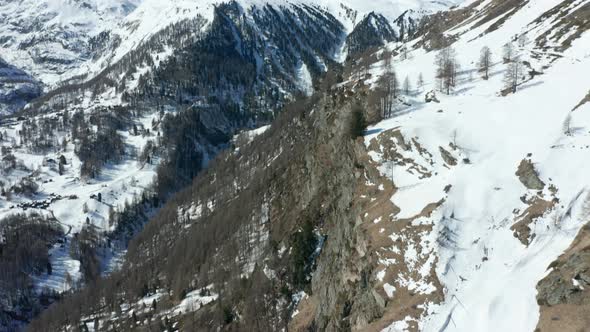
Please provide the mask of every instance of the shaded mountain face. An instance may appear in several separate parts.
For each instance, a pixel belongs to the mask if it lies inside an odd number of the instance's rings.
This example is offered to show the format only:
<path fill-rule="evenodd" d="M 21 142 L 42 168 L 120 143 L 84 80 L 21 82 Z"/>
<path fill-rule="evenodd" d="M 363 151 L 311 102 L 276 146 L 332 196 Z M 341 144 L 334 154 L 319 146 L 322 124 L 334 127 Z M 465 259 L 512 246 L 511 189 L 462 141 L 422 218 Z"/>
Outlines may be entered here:
<path fill-rule="evenodd" d="M 40 96 L 42 92 L 42 88 L 41 84 L 25 72 L 10 65 L 2 59 L 0 57 L 0 115 L 10 114 L 20 109 L 30 101 Z"/>
<path fill-rule="evenodd" d="M 180 96 L 179 103 L 190 104 L 200 100 L 206 103 L 233 103 L 242 108 L 248 105 L 247 113 L 267 112 L 291 94 L 308 93 L 313 89 L 313 80 L 328 69 L 332 64 L 345 35 L 343 26 L 330 14 L 313 7 L 295 5 L 287 7 L 262 6 L 245 9 L 236 2 L 216 7 L 212 21 L 206 32 L 202 33 L 197 41 L 181 46 L 180 50 L 151 70 L 139 80 L 137 89 L 138 99 L 145 102 L 153 96 L 165 98 Z M 260 109 L 256 109 L 257 105 L 265 105 Z"/>
<path fill-rule="evenodd" d="M 343 43 L 345 34 L 344 27 L 330 14 L 317 8 L 304 5 L 293 5 L 282 7 L 267 6 L 244 8 L 237 1 L 217 6 L 214 10 L 210 22 L 202 16 L 180 22 L 161 31 L 90 80 L 64 86 L 51 92 L 31 103 L 29 110 L 45 113 L 70 108 L 83 110 L 80 106 L 90 109 L 110 105 L 127 105 L 144 110 L 154 109 L 172 111 L 189 110 L 199 114 L 191 118 L 190 127 L 196 130 L 187 135 L 194 141 L 190 153 L 175 153 L 189 172 L 186 176 L 178 176 L 184 186 L 220 148 L 226 145 L 239 129 L 256 127 L 267 123 L 274 118 L 281 107 L 295 96 L 312 94 L 318 77 L 336 64 L 334 58 Z M 114 35 L 104 35 L 101 45 L 118 44 Z M 193 168 L 183 163 L 197 161 L 198 165 Z M 173 144 L 169 151 L 176 151 Z"/>
<path fill-rule="evenodd" d="M 403 13 L 392 22 L 392 26 L 393 25 L 397 31 L 398 35 L 398 40 L 402 41 L 406 41 L 411 39 L 418 28 L 419 24 L 421 18 L 428 14 L 427 13 L 410 9 Z"/>
<path fill-rule="evenodd" d="M 383 15 L 372 12 L 366 16 L 355 26 L 353 31 L 348 36 L 346 42 L 349 56 L 355 56 L 368 49 L 383 46 L 387 43 L 398 40 L 398 36 L 396 32 L 392 27 L 387 19 Z"/>

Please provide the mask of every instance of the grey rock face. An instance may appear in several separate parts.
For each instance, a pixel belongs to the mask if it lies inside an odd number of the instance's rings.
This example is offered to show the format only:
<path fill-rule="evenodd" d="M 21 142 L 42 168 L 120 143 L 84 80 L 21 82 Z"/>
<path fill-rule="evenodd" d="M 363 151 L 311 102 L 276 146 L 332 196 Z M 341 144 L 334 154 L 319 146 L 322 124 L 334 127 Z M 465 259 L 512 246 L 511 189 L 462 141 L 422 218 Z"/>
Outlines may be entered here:
<path fill-rule="evenodd" d="M 457 165 L 457 161 L 456 158 L 453 157 L 451 153 L 446 150 L 442 147 L 439 147 L 440 152 L 442 157 L 446 164 L 453 166 Z"/>
<path fill-rule="evenodd" d="M 562 304 L 567 304 L 579 306 L 586 306 L 590 305 L 590 247 L 587 246 L 589 237 L 590 228 L 590 224 L 584 226 L 572 245 L 560 258 L 552 263 L 549 267 L 552 271 L 542 280 L 538 283 L 537 288 L 538 292 L 537 301 L 541 306 L 556 306 Z"/>
<path fill-rule="evenodd" d="M 523 185 L 529 189 L 534 190 L 541 190 L 544 188 L 545 184 L 539 177 L 537 172 L 534 167 L 531 161 L 526 159 L 523 159 L 518 167 L 516 174 Z"/>

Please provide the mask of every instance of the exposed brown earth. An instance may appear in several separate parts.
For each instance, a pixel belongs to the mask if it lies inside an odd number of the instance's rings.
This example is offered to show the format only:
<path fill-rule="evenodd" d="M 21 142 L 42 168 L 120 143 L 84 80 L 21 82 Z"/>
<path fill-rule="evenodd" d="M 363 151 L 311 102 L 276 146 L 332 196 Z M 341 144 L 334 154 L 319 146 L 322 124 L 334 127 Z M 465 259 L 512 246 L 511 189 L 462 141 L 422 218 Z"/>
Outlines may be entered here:
<path fill-rule="evenodd" d="M 557 199 L 549 200 L 545 200 L 539 197 L 534 197 L 529 203 L 529 207 L 516 218 L 517 222 L 510 229 L 514 231 L 514 236 L 520 240 L 523 245 L 528 246 L 535 236 L 530 227 L 531 224 L 535 222 L 536 219 L 544 216 L 547 212 L 551 211 L 557 202 Z"/>
<path fill-rule="evenodd" d="M 540 306 L 540 318 L 535 332 L 550 332 L 554 331 L 567 332 L 581 332 L 590 331 L 590 223 L 581 229 L 576 238 L 567 250 L 555 261 L 549 267 L 551 271 L 537 286 L 538 293 L 537 300 Z"/>
<path fill-rule="evenodd" d="M 384 160 L 388 160 L 421 178 L 432 176 L 428 165 L 434 165 L 433 155 L 421 145 L 416 138 L 408 139 L 396 128 L 382 133 L 370 143 L 369 149 L 359 148 L 357 152 L 360 174 L 356 174 L 355 192 L 351 208 L 358 211 L 356 231 L 348 236 L 354 237 L 352 250 L 358 258 L 365 261 L 365 265 L 371 266 L 369 275 L 353 266 L 340 266 L 341 272 L 348 284 L 360 284 L 367 288 L 355 301 L 346 302 L 342 309 L 348 328 L 354 331 L 379 331 L 395 322 L 405 320 L 411 331 L 418 331 L 417 321 L 424 315 L 426 303 L 438 303 L 444 299 L 441 285 L 434 270 L 438 260 L 431 246 L 422 247 L 425 237 L 433 231 L 433 225 L 428 220 L 445 199 L 428 204 L 416 215 L 406 219 L 396 218 L 401 209 L 393 203 L 391 198 L 399 190 L 390 179 L 380 173 L 377 163 L 369 156 L 368 151 L 381 154 Z M 289 328 L 294 331 L 305 331 L 311 327 L 317 319 L 321 304 L 315 301 L 322 289 L 314 289 L 313 295 L 301 301 L 297 309 L 298 313 L 291 321 Z M 421 165 L 414 160 L 404 156 L 408 152 L 417 152 L 423 159 Z M 359 309 L 364 306 L 369 311 L 358 315 Z M 396 288 L 389 295 L 384 287 Z M 424 289 L 416 289 L 411 283 L 422 285 Z M 424 267 L 428 272 L 424 275 L 419 273 Z M 338 298 L 337 293 L 328 297 Z M 334 293 L 339 290 L 327 290 Z"/>
<path fill-rule="evenodd" d="M 457 161 L 456 158 L 454 158 L 450 152 L 446 150 L 442 147 L 439 147 L 439 150 L 443 159 L 447 165 L 451 166 L 455 166 L 457 165 Z"/>
<path fill-rule="evenodd" d="M 410 331 L 418 331 L 417 321 L 424 313 L 426 303 L 438 303 L 444 299 L 441 285 L 434 270 L 437 260 L 435 253 L 421 246 L 421 242 L 425 235 L 433 231 L 433 225 L 429 223 L 415 223 L 420 218 L 430 218 L 433 212 L 443 204 L 444 200 L 427 204 L 418 215 L 405 219 L 400 219 L 396 217 L 400 210 L 390 199 L 398 190 L 389 178 L 382 176 L 377 168 L 377 164 L 367 155 L 362 159 L 365 167 L 367 182 L 359 188 L 358 196 L 363 205 L 363 226 L 367 235 L 367 250 L 373 250 L 378 258 L 371 281 L 373 290 L 384 302 L 383 316 L 358 330 L 369 331 L 379 331 L 397 321 L 407 320 Z M 416 138 L 406 139 L 398 128 L 382 133 L 370 143 L 369 150 L 383 154 L 385 160 L 391 159 L 398 165 L 406 166 L 407 171 L 419 170 L 422 178 L 432 176 L 431 172 L 411 159 L 402 157 L 402 151 L 411 151 L 415 149 L 431 166 L 434 162 L 432 154 L 420 145 Z M 430 284 L 434 290 L 429 292 L 412 289 L 398 283 L 400 279 L 418 281 L 423 284 Z M 409 249 L 408 243 L 417 251 L 416 260 L 409 264 L 405 253 Z M 430 266 L 430 274 L 420 275 L 417 267 Z M 384 288 L 386 283 L 396 288 L 390 298 Z"/>
<path fill-rule="evenodd" d="M 395 218 L 401 209 L 393 204 L 391 198 L 398 190 L 392 181 L 381 174 L 377 168 L 378 164 L 373 161 L 366 151 L 359 152 L 358 160 L 364 172 L 358 178 L 353 206 L 359 206 L 358 229 L 355 249 L 360 257 L 370 261 L 369 265 L 373 266 L 371 275 L 364 276 L 366 286 L 371 290 L 364 295 L 369 298 L 360 302 L 375 302 L 379 307 L 373 319 L 366 319 L 372 315 L 350 317 L 349 328 L 354 331 L 379 331 L 395 322 L 408 318 L 409 331 L 418 331 L 417 321 L 424 313 L 426 303 L 437 303 L 443 300 L 442 288 L 434 270 L 436 259 L 432 260 L 433 253 L 420 246 L 421 240 L 425 233 L 432 232 L 432 224 L 413 224 L 412 222 L 422 217 L 428 218 L 444 201 L 434 202 L 425 206 L 421 213 L 411 218 L 405 219 Z M 391 130 L 380 135 L 378 139 L 370 145 L 390 157 L 397 163 L 408 166 L 410 170 L 418 168 L 413 160 L 403 157 L 399 150 L 409 151 L 415 148 L 425 157 L 432 156 L 428 151 L 421 147 L 415 139 L 409 140 L 405 139 L 399 130 Z M 298 312 L 289 325 L 291 331 L 306 331 L 313 323 L 318 304 L 315 300 L 316 293 L 299 303 Z M 418 268 L 410 269 L 405 258 L 406 244 L 411 242 L 418 253 L 414 266 L 423 266 L 430 259 L 431 268 L 429 276 L 422 276 L 417 272 Z M 401 277 L 407 280 L 417 280 L 432 285 L 434 290 L 428 294 L 402 286 L 395 282 Z M 395 291 L 390 299 L 383 286 L 386 282 L 395 287 Z M 342 273 L 348 276 L 350 283 L 358 283 L 359 274 L 352 273 Z M 354 312 L 357 303 L 350 303 L 350 308 L 345 306 L 342 310 Z M 391 237 L 392 233 L 399 237 L 395 242 Z M 382 273 L 382 280 L 376 275 Z"/>

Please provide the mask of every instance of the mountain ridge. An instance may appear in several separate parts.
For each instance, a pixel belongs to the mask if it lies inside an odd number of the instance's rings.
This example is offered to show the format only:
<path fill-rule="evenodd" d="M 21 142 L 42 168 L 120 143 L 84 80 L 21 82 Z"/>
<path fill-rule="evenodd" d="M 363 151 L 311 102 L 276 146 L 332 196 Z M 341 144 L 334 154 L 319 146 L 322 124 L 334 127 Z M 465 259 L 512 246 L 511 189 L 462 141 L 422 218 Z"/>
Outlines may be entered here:
<path fill-rule="evenodd" d="M 29 104 L 25 111 L 1 124 L 2 169 L 0 216 L 30 227 L 62 225 L 63 232 L 47 237 L 32 255 L 33 267 L 24 265 L 27 275 L 19 274 L 18 283 L 33 285 L 26 294 L 35 311 L 56 300 L 56 304 L 31 322 L 29 330 L 244 330 L 493 331 L 497 329 L 524 331 L 561 325 L 564 320 L 584 312 L 585 306 L 576 307 L 569 317 L 562 312 L 586 286 L 585 274 L 572 271 L 572 262 L 587 256 L 570 243 L 586 236 L 588 195 L 583 168 L 588 144 L 587 88 L 583 75 L 589 67 L 587 0 L 544 2 L 480 0 L 422 17 L 410 8 L 395 20 L 371 11 L 366 15 L 332 1 L 336 12 L 301 3 L 271 6 L 246 7 L 242 1 L 220 4 L 202 13 L 170 11 L 170 22 L 187 17 L 153 34 L 140 22 L 168 4 L 133 14 L 143 18 L 123 28 L 140 32 L 129 43 L 131 49 L 95 76 L 79 77 Z M 28 315 L 17 288 L 6 290 L 0 322 Z M 125 41 L 118 33 L 108 33 L 94 39 L 96 54 L 109 54 Z M 3 231 L 10 249 L 18 247 L 11 222 Z M 344 59 L 346 35 L 357 50 Z M 31 225 L 25 221 L 28 212 L 39 213 Z"/>

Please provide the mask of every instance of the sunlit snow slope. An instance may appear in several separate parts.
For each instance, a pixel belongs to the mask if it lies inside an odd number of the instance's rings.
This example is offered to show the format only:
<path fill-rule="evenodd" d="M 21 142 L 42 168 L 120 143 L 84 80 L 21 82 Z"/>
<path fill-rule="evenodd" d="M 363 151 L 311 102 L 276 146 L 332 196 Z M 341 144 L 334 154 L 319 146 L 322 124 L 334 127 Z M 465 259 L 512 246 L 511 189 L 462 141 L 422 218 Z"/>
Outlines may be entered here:
<path fill-rule="evenodd" d="M 0 56 L 9 63 L 27 72 L 47 84 L 53 84 L 59 82 L 72 70 L 76 69 L 80 64 L 91 60 L 92 56 L 91 38 L 106 30 L 110 29 L 136 7 L 140 0 L 126 0 L 122 1 L 106 0 L 77 1 L 71 0 L 27 0 L 21 1 L 1 0 L 0 5 Z"/>
<path fill-rule="evenodd" d="M 365 139 L 373 160 L 377 162 L 383 175 L 393 181 L 396 189 L 390 200 L 402 211 L 375 221 L 384 233 L 391 223 L 410 220 L 410 228 L 428 224 L 431 230 L 415 233 L 416 237 L 405 237 L 404 233 L 385 234 L 394 242 L 401 239 L 403 245 L 378 253 L 384 257 L 377 274 L 390 300 L 395 301 L 400 291 L 408 289 L 417 294 L 431 295 L 438 290 L 428 277 L 433 270 L 441 283 L 444 299 L 441 303 L 427 302 L 420 305 L 427 311 L 420 317 L 403 316 L 388 327 L 387 331 L 404 331 L 417 322 L 422 331 L 534 331 L 539 317 L 539 307 L 536 301 L 536 285 L 546 275 L 549 264 L 569 246 L 581 227 L 589 221 L 590 182 L 585 165 L 590 161 L 590 103 L 582 104 L 574 110 L 590 89 L 587 75 L 590 71 L 590 33 L 583 33 L 566 48 L 563 42 L 576 33 L 575 28 L 563 35 L 551 27 L 559 26 L 558 12 L 564 15 L 589 5 L 587 1 L 534 1 L 519 9 L 496 30 L 484 32 L 504 15 L 475 28 L 478 19 L 446 33 L 460 37 L 453 45 L 461 68 L 458 85 L 452 95 L 436 94 L 441 103 L 424 103 L 424 92 L 435 89 L 434 65 L 436 52 L 412 51 L 408 60 L 394 59 L 393 64 L 400 80 L 407 76 L 414 86 L 420 72 L 425 76 L 425 87 L 413 89 L 411 96 L 404 97 L 411 106 L 398 106 L 397 116 L 383 121 L 370 128 Z M 506 65 L 502 63 L 502 48 L 516 33 L 527 35 L 525 46 L 517 48 L 522 60 L 530 63 L 515 94 L 501 95 Z M 493 53 L 493 65 L 489 82 L 481 79 L 475 68 L 482 46 L 489 46 Z M 543 184 L 542 188 L 528 189 L 522 180 L 533 175 L 520 176 L 519 166 L 533 167 Z M 372 83 L 385 71 L 383 60 L 371 67 Z M 561 8 L 551 16 L 534 21 L 560 3 Z M 409 273 L 391 273 L 401 265 L 409 267 Z M 550 36 L 543 48 L 537 36 Z M 482 11 L 493 1 L 485 1 L 477 8 Z M 541 74 L 531 78 L 529 73 L 534 70 Z"/>

